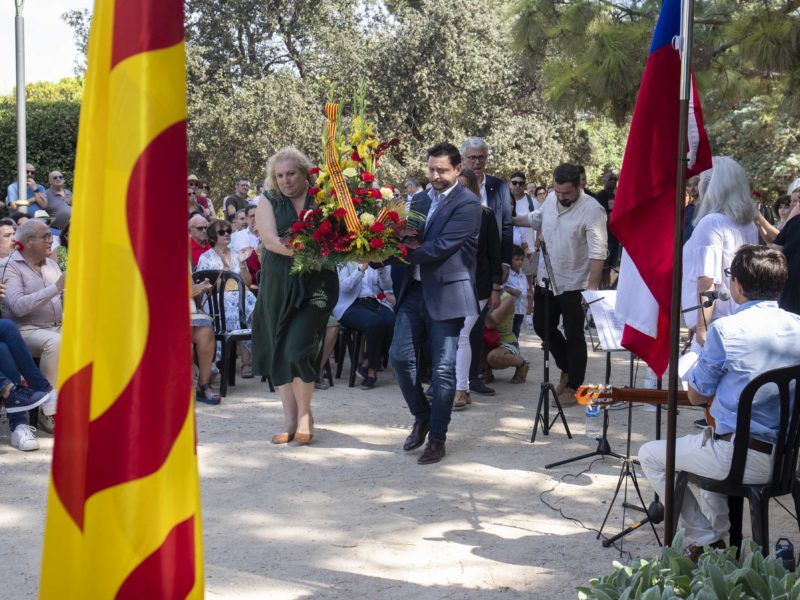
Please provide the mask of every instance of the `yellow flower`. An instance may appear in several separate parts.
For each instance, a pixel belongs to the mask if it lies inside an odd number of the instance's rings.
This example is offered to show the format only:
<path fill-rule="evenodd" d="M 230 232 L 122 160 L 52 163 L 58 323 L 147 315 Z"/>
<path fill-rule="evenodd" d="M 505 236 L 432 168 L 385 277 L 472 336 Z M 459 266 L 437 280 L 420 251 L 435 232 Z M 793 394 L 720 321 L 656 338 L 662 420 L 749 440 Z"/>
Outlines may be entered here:
<path fill-rule="evenodd" d="M 316 195 L 316 199 L 318 203 L 321 203 L 326 200 L 327 196 L 327 195 L 324 189 L 319 191 Z"/>
<path fill-rule="evenodd" d="M 372 226 L 375 222 L 375 217 L 371 214 L 365 213 L 361 215 L 360 220 L 363 226 L 368 227 Z"/>
<path fill-rule="evenodd" d="M 394 192 L 392 188 L 387 186 L 380 188 L 380 190 L 383 200 L 387 201 L 393 199 L 394 197 Z"/>
<path fill-rule="evenodd" d="M 343 170 L 343 175 L 350 178 L 359 176 L 358 175 L 358 170 L 352 167 L 348 167 Z"/>

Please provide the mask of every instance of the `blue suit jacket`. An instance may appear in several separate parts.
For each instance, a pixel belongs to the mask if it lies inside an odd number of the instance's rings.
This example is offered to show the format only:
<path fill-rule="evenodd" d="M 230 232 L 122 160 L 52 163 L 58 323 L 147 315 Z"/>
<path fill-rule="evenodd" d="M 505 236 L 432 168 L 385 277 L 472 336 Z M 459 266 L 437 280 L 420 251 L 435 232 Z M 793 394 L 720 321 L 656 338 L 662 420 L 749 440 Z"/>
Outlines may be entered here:
<path fill-rule="evenodd" d="M 505 264 L 511 265 L 511 256 L 513 245 L 512 200 L 509 188 L 505 181 L 496 177 L 486 174 L 485 181 L 487 200 L 487 206 L 494 212 L 501 243 L 501 261 Z"/>
<path fill-rule="evenodd" d="M 417 236 L 422 245 L 417 249 L 409 250 L 408 259 L 410 263 L 397 303 L 400 306 L 411 282 L 414 269 L 412 265 L 419 265 L 423 293 L 428 316 L 436 321 L 478 315 L 478 301 L 475 286 L 476 261 L 478 237 L 481 221 L 481 201 L 471 192 L 458 183 L 438 207 L 430 222 L 426 222 L 432 199 L 426 191 L 419 192 L 412 198 L 410 210 L 426 216 Z"/>

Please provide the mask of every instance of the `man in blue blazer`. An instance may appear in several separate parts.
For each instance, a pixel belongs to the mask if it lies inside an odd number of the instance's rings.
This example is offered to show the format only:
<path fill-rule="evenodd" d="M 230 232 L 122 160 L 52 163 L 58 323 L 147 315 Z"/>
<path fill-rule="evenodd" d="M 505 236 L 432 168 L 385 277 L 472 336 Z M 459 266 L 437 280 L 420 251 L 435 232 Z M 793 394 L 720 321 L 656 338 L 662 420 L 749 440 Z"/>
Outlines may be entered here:
<path fill-rule="evenodd" d="M 405 441 L 404 450 L 409 451 L 421 447 L 428 435 L 428 443 L 418 460 L 418 464 L 436 463 L 444 457 L 446 435 L 455 394 L 455 362 L 458 339 L 465 317 L 478 315 L 478 301 L 475 286 L 476 253 L 481 214 L 480 200 L 471 192 L 459 184 L 457 179 L 461 169 L 460 151 L 450 143 L 441 143 L 428 150 L 428 176 L 432 186 L 431 190 L 417 193 L 411 200 L 411 211 L 425 217 L 417 223 L 416 237 L 407 242 L 409 267 L 397 301 L 394 338 L 390 350 L 390 358 L 401 390 L 415 421 L 411 433 Z M 420 345 L 427 340 L 432 360 L 432 402 L 427 402 L 417 371 L 417 358 Z"/>

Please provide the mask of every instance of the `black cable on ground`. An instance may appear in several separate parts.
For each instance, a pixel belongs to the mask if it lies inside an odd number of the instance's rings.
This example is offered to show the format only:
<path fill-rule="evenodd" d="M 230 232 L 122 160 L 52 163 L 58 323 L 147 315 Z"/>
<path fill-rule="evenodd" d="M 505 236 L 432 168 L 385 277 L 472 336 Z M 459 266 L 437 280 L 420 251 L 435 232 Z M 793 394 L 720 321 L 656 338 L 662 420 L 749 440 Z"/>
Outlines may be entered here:
<path fill-rule="evenodd" d="M 603 457 L 598 457 L 589 463 L 589 465 L 582 471 L 576 474 L 566 473 L 558 480 L 552 488 L 542 491 L 539 495 L 539 500 L 548 508 L 552 511 L 558 513 L 562 518 L 576 523 L 583 529 L 602 535 L 598 529 L 590 527 L 584 524 L 579 518 L 566 515 L 561 508 L 556 507 L 546 501 L 543 496 L 552 492 L 568 477 L 577 478 L 591 471 L 593 465 L 597 462 L 603 460 Z M 620 557 L 627 555 L 629 562 L 633 558 L 631 553 L 619 547 L 616 543 L 610 544 L 620 553 Z"/>

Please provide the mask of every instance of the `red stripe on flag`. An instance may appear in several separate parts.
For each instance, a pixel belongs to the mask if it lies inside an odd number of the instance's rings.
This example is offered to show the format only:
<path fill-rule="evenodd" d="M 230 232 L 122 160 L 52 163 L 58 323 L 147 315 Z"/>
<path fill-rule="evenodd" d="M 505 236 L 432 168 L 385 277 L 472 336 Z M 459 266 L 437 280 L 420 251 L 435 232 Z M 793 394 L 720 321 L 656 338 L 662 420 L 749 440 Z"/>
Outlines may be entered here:
<path fill-rule="evenodd" d="M 92 376 L 92 365 L 90 364 L 71 375 L 63 384 L 59 394 L 59 410 L 56 417 L 59 434 L 55 436 L 52 467 L 52 474 L 55 490 L 67 512 L 81 530 L 83 526 L 87 461 L 89 447 L 89 419 Z"/>
<path fill-rule="evenodd" d="M 183 2 L 178 0 L 116 0 L 115 5 L 111 68 L 127 58 L 137 54 L 169 47 L 178 43 L 184 38 L 183 19 Z"/>
<path fill-rule="evenodd" d="M 78 526 L 82 528 L 84 504 L 89 497 L 102 490 L 152 474 L 163 465 L 186 419 L 191 406 L 190 337 L 188 306 L 188 238 L 164 225 L 185 223 L 186 123 L 182 121 L 164 130 L 142 153 L 132 172 L 127 197 L 127 223 L 135 257 L 147 296 L 148 314 L 140 316 L 148 322 L 147 339 L 140 364 L 122 393 L 106 411 L 86 427 L 91 371 L 78 373 L 68 380 L 65 423 L 58 424 L 65 454 L 54 457 L 54 479 L 59 495 Z M 119 331 L 100 332 L 108 336 L 125 335 L 125 328 L 136 324 L 120 323 Z"/>
<path fill-rule="evenodd" d="M 195 585 L 194 538 L 194 517 L 190 517 L 173 528 L 159 548 L 141 562 L 122 584 L 116 596 L 116 600 L 183 600 Z"/>

